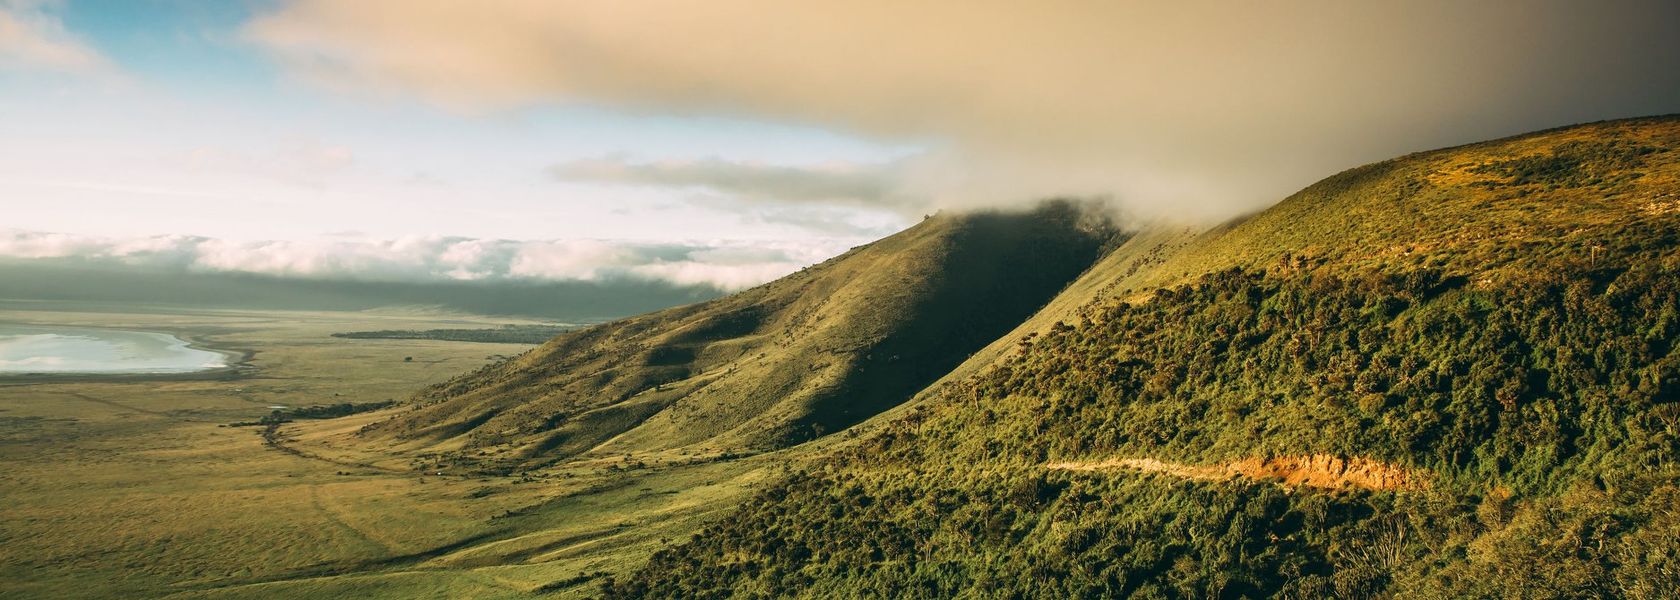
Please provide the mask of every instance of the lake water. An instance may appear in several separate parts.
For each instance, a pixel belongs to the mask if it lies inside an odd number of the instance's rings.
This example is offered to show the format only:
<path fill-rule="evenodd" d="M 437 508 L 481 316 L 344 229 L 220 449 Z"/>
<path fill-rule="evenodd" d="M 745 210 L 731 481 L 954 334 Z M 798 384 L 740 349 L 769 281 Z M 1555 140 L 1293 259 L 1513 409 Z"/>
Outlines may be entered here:
<path fill-rule="evenodd" d="M 190 347 L 188 342 L 169 334 L 161 333 L 71 327 L 0 324 L 0 374 L 160 374 L 187 373 L 226 367 L 229 359 L 226 354 Z"/>

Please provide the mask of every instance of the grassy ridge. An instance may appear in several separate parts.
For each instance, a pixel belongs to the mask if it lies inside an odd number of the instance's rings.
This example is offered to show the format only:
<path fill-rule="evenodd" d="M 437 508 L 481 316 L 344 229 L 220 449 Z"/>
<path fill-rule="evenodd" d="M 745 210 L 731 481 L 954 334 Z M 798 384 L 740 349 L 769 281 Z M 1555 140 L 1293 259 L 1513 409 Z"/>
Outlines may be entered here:
<path fill-rule="evenodd" d="M 1202 275 L 1234 267 L 1258 272 L 1283 266 L 1330 273 L 1399 272 L 1434 269 L 1487 282 L 1525 278 L 1543 268 L 1558 266 L 1590 268 L 1600 261 L 1622 261 L 1669 242 L 1664 226 L 1680 211 L 1680 188 L 1675 143 L 1680 117 L 1655 117 L 1589 124 L 1405 156 L 1340 172 L 1293 194 L 1274 207 L 1207 232 L 1166 259 L 1144 267 L 1115 283 L 1134 294 L 1193 281 Z M 1574 166 L 1569 176 L 1529 177 L 1520 165 L 1534 162 Z"/>
<path fill-rule="evenodd" d="M 1031 314 L 1088 266 L 1116 233 L 1104 222 L 1071 203 L 1053 203 L 1033 212 L 936 216 L 911 229 L 777 281 L 732 296 L 567 333 L 522 356 L 432 388 L 420 397 L 419 409 L 369 429 L 368 437 L 435 446 L 490 469 L 550 463 L 590 452 L 602 455 L 681 449 L 698 455 L 780 448 L 840 430 L 898 404 Z"/>
<path fill-rule="evenodd" d="M 661 553 L 640 574 L 601 586 L 609 596 L 1171 597 L 1344 596 L 1658 597 L 1680 585 L 1672 501 L 1679 492 L 1680 411 L 1680 198 L 1680 120 L 1665 118 L 1596 124 L 1405 157 L 1339 174 L 1260 214 L 1204 235 L 1192 245 L 1116 280 L 1119 300 L 1097 300 L 975 375 L 953 383 L 818 470 L 791 478 L 680 546 Z M 1192 481 L 1161 474 L 1050 471 L 1046 462 L 1135 456 L 1207 465 L 1232 459 L 1317 453 L 1378 459 L 1424 474 L 1432 484 L 1422 492 L 1288 490 L 1268 481 Z"/>

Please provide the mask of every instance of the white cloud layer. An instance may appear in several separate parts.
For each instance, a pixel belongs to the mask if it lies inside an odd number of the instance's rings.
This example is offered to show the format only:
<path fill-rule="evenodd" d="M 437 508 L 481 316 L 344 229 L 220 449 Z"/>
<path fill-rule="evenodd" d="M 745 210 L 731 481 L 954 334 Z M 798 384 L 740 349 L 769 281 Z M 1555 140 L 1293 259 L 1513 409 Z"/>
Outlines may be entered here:
<path fill-rule="evenodd" d="M 758 162 L 717 159 L 636 162 L 620 157 L 608 157 L 570 161 L 554 165 L 548 170 L 552 176 L 562 181 L 637 185 L 657 187 L 702 189 L 750 202 L 772 204 L 818 204 L 882 208 L 897 211 L 925 208 L 926 198 L 904 195 L 899 164 L 862 164 L 843 162 L 805 166 L 780 165 Z"/>
<path fill-rule="evenodd" d="M 732 291 L 766 282 L 841 253 L 856 240 L 649 242 L 613 240 L 550 240 L 528 241 L 450 237 L 409 237 L 386 240 L 341 239 L 241 242 L 194 236 L 172 235 L 129 238 L 114 238 L 0 229 L 0 258 L 31 260 L 67 259 L 150 268 L 246 273 L 287 277 L 389 281 L 607 281 L 628 279 L 661 282 L 682 286 L 707 286 Z"/>

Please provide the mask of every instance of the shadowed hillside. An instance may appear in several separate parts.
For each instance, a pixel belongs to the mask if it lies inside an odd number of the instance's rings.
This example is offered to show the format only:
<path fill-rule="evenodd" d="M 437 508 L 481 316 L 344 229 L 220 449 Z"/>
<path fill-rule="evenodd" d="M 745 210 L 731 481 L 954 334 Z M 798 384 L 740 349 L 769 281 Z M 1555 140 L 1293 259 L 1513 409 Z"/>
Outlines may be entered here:
<path fill-rule="evenodd" d="M 435 387 L 424 393 L 415 409 L 363 432 L 437 449 L 467 451 L 481 464 L 518 465 L 549 462 L 594 450 L 604 454 L 682 448 L 698 454 L 781 447 L 840 430 L 902 402 L 1030 315 L 1088 267 L 1118 235 L 1107 222 L 1070 203 L 1051 203 L 1031 212 L 935 216 L 908 230 L 774 282 L 718 300 L 657 312 L 561 335 L 529 353 Z"/>
<path fill-rule="evenodd" d="M 1675 502 L 1680 493 L 1680 196 L 1680 119 L 1670 117 L 1598 123 L 1404 157 L 1335 174 L 1259 214 L 1201 234 L 1139 235 L 1094 267 L 1004 349 L 992 349 L 815 469 L 790 476 L 688 541 L 658 554 L 638 575 L 600 587 L 610 597 L 1389 597 L 1660 598 L 1680 587 Z"/>

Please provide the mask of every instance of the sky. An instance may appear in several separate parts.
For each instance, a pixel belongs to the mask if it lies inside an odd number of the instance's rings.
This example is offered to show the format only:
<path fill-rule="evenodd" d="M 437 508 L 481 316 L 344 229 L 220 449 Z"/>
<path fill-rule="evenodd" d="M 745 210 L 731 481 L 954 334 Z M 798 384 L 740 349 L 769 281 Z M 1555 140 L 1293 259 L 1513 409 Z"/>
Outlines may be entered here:
<path fill-rule="evenodd" d="M 1128 218 L 1211 222 L 1262 208 L 1330 173 L 1399 154 L 1585 121 L 1680 112 L 1680 4 L 1660 1 L 1155 2 L 926 0 L 920 2 L 455 0 L 0 0 L 0 256 L 21 260 L 77 257 L 176 268 L 308 276 L 460 280 L 637 278 L 739 290 L 910 225 L 930 211 L 1019 206 L 1057 195 L 1107 198 Z"/>

